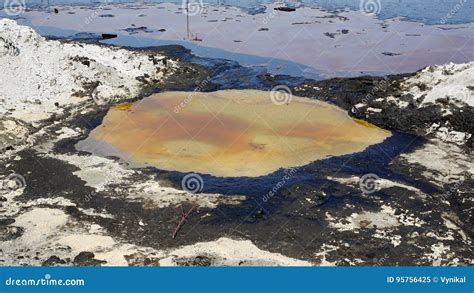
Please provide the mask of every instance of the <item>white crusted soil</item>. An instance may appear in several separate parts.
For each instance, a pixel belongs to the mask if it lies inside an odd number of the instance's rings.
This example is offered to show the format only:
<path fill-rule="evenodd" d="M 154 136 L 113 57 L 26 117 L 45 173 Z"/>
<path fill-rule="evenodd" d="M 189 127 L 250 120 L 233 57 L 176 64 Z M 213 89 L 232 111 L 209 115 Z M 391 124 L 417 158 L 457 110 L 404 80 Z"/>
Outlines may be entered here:
<path fill-rule="evenodd" d="M 165 57 L 157 55 L 151 56 L 138 52 L 134 52 L 118 48 L 101 46 L 93 44 L 68 43 L 52 40 L 47 40 L 39 35 L 30 27 L 18 25 L 15 21 L 7 19 L 0 19 L 0 62 L 2 69 L 0 73 L 0 115 L 7 115 L 28 122 L 34 122 L 48 118 L 55 114 L 63 114 L 66 107 L 75 106 L 89 102 L 94 98 L 98 103 L 135 97 L 139 92 L 143 84 L 136 78 L 145 76 L 148 81 L 158 81 L 166 77 L 164 69 L 171 69 L 176 65 L 173 61 L 166 64 L 160 62 Z M 91 96 L 81 97 L 80 93 L 93 83 L 100 84 Z"/>
<path fill-rule="evenodd" d="M 197 256 L 205 256 L 211 260 L 211 265 L 226 266 L 308 266 L 313 265 L 308 262 L 294 259 L 284 256 L 278 253 L 273 253 L 261 250 L 257 247 L 249 240 L 235 240 L 223 237 L 215 241 L 198 243 L 194 245 L 186 246 L 169 252 L 170 256 L 161 260 L 159 265 L 166 266 L 172 266 L 177 265 L 176 259 L 184 259 L 191 260 Z"/>

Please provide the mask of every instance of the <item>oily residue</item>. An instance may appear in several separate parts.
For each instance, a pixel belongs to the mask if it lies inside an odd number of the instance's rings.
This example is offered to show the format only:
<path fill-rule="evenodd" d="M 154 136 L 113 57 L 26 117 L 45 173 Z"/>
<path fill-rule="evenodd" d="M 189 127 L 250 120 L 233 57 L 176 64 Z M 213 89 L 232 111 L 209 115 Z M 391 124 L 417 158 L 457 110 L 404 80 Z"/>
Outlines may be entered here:
<path fill-rule="evenodd" d="M 254 176 L 266 175 L 281 168 L 301 166 L 319 159 L 361 151 L 370 145 L 381 142 L 391 134 L 375 126 L 352 119 L 342 110 L 330 104 L 293 96 L 290 102 L 283 105 L 276 105 L 272 101 L 270 92 L 251 90 L 228 90 L 210 93 L 186 92 L 168 92 L 156 94 L 132 105 L 119 106 L 111 109 L 105 118 L 103 124 L 92 131 L 89 137 L 77 145 L 78 149 L 101 155 L 117 156 L 136 166 L 154 166 L 160 169 L 184 172 L 196 172 L 225 177 Z"/>

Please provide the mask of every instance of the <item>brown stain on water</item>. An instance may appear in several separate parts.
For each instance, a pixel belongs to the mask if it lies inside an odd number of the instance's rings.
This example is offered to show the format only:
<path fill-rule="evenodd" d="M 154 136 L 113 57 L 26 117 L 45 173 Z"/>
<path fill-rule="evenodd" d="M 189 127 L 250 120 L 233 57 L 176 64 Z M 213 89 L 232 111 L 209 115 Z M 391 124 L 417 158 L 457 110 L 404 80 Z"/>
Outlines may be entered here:
<path fill-rule="evenodd" d="M 115 155 L 123 158 L 137 166 L 151 165 L 160 169 L 203 173 L 226 177 L 266 175 L 281 168 L 301 166 L 316 160 L 360 151 L 372 144 L 381 142 L 391 134 L 366 122 L 352 119 L 342 110 L 330 104 L 294 96 L 288 105 L 276 106 L 271 101 L 270 92 L 251 90 L 229 90 L 209 93 L 170 92 L 156 94 L 134 104 L 127 104 L 112 108 L 106 116 L 102 125 L 93 130 L 88 138 L 77 145 L 79 149 L 103 155 Z"/>

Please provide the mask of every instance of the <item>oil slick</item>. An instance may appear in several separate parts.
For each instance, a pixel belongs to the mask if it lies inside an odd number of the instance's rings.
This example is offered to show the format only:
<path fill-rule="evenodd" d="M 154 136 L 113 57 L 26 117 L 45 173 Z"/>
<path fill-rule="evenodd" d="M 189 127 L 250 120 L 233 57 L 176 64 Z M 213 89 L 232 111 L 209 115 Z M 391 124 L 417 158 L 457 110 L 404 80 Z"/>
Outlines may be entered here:
<path fill-rule="evenodd" d="M 228 90 L 210 93 L 168 92 L 156 94 L 132 105 L 119 106 L 111 109 L 104 119 L 103 124 L 93 130 L 87 139 L 78 143 L 77 149 L 104 156 L 117 156 L 137 167 L 154 166 L 159 169 L 186 172 L 196 172 L 224 177 L 257 176 L 265 175 L 282 168 L 302 166 L 314 161 L 331 156 L 337 156 L 364 150 L 369 145 L 379 143 L 390 136 L 390 132 L 383 130 L 372 125 L 353 120 L 343 110 L 327 103 L 294 96 L 288 105 L 277 106 L 271 102 L 271 92 L 252 90 Z M 177 105 L 182 105 L 182 101 L 188 101 L 180 111 L 175 111 Z"/>

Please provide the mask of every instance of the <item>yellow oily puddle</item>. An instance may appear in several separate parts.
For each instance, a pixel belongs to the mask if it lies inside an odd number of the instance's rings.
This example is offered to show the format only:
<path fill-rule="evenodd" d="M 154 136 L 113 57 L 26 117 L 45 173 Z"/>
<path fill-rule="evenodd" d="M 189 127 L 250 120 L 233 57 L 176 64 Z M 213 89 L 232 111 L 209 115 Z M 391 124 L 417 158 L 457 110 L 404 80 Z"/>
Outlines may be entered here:
<path fill-rule="evenodd" d="M 210 93 L 170 92 L 155 94 L 137 103 L 118 106 L 111 109 L 104 119 L 103 124 L 96 128 L 85 141 L 78 143 L 79 149 L 102 155 L 112 155 L 121 157 L 135 166 L 154 166 L 160 169 L 187 172 L 196 172 L 225 177 L 252 176 L 266 175 L 281 168 L 301 166 L 320 159 L 361 151 L 371 144 L 379 143 L 390 136 L 389 132 L 362 121 L 357 121 L 349 117 L 346 112 L 330 104 L 305 98 L 293 97 L 290 102 L 284 105 L 276 105 L 271 101 L 271 92 L 251 90 L 229 90 Z"/>

